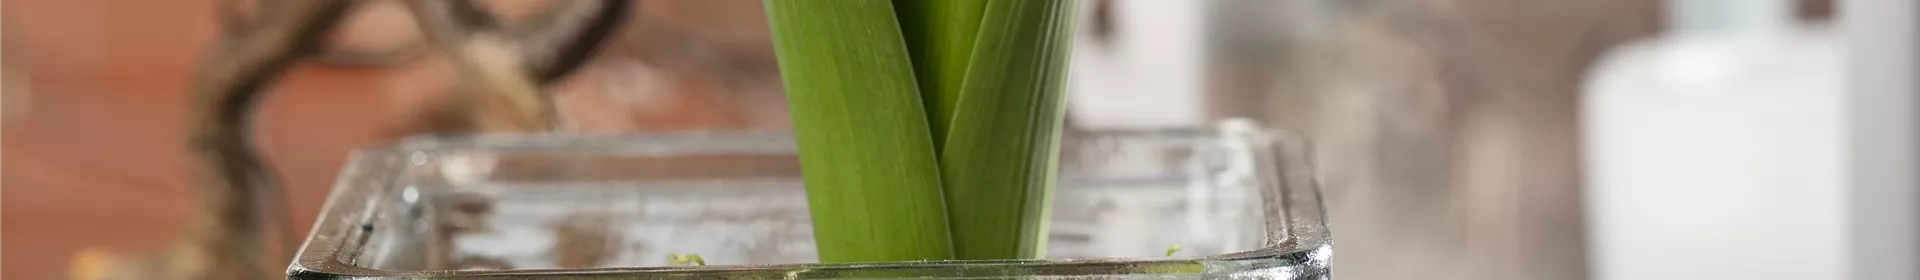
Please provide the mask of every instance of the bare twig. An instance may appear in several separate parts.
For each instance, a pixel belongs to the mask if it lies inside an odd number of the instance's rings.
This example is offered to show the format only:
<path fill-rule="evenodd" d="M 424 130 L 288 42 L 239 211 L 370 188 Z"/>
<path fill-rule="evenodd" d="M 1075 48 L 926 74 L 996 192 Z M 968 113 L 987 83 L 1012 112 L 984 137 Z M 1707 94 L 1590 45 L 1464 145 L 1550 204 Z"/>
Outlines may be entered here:
<path fill-rule="evenodd" d="M 520 64 L 542 85 L 550 84 L 579 67 L 599 49 L 626 17 L 633 0 L 562 1 L 542 16 L 521 27 L 508 27 L 500 25 L 502 21 L 487 13 L 470 0 L 430 1 L 414 0 L 416 15 L 429 38 L 446 48 L 456 48 L 467 44 L 470 39 L 497 36 L 505 37 L 512 43 Z"/>
<path fill-rule="evenodd" d="M 469 0 L 417 0 L 409 2 L 427 37 L 446 52 L 452 55 L 465 76 L 479 86 L 474 95 L 465 96 L 447 113 L 467 115 L 465 128 L 487 131 L 535 131 L 551 129 L 555 114 L 550 99 L 540 90 L 583 64 L 622 20 L 628 9 L 626 0 L 567 1 L 533 27 L 510 32 L 501 22 Z"/>
<path fill-rule="evenodd" d="M 273 275 L 262 248 L 261 232 L 269 219 L 260 215 L 261 206 L 282 207 L 283 203 L 264 201 L 281 199 L 267 169 L 249 144 L 250 116 L 265 86 L 280 75 L 292 61 L 313 51 L 312 47 L 324 31 L 334 26 L 350 3 L 344 0 L 314 0 L 280 3 L 265 11 L 247 28 L 228 28 L 214 49 L 202 61 L 191 90 L 190 151 L 198 162 L 203 208 L 180 246 L 164 261 L 176 264 L 163 267 L 175 271 L 163 275 L 182 277 L 174 279 L 253 279 Z"/>
<path fill-rule="evenodd" d="M 531 50 L 524 57 L 528 61 L 527 65 L 542 84 L 550 84 L 579 68 L 607 41 L 625 19 L 633 1 L 617 0 L 602 0 L 598 1 L 566 1 L 525 27 L 509 30 L 522 49 Z"/>
<path fill-rule="evenodd" d="M 270 218 L 263 214 L 282 211 L 285 204 L 272 175 L 250 141 L 251 115 L 267 87 L 297 59 L 319 53 L 323 34 L 337 26 L 343 15 L 357 0 L 265 0 L 258 3 L 257 13 L 246 14 L 247 4 L 237 0 L 220 2 L 218 14 L 223 36 L 201 61 L 191 90 L 189 151 L 196 160 L 197 184 L 202 201 L 187 232 L 161 255 L 117 264 L 104 277 L 132 279 L 249 279 L 278 278 L 269 261 L 280 259 L 267 253 L 262 232 L 279 227 L 284 217 Z M 601 0 L 597 6 L 566 5 L 537 27 L 509 34 L 490 16 L 478 12 L 469 1 L 409 1 L 430 37 L 458 60 L 463 73 L 475 82 L 473 102 L 454 105 L 454 111 L 472 125 L 467 130 L 500 131 L 536 131 L 550 128 L 551 113 L 541 89 L 582 64 L 625 15 L 627 0 Z M 595 7 L 601 8 L 590 18 L 577 18 Z M 287 245 L 299 243 L 290 239 Z"/>
<path fill-rule="evenodd" d="M 537 84 L 526 71 L 520 49 L 507 42 L 508 38 L 499 31 L 498 22 L 468 1 L 446 0 L 415 0 L 408 2 L 426 37 L 452 57 L 463 78 L 478 84 L 473 95 L 458 95 L 448 113 L 466 116 L 459 129 L 489 131 L 539 131 L 551 129 L 552 125 L 548 120 L 555 113 Z"/>
<path fill-rule="evenodd" d="M 423 42 L 415 41 L 407 42 L 403 45 L 385 49 L 369 50 L 338 49 L 329 47 L 324 37 L 315 43 L 320 45 L 310 55 L 317 61 L 338 66 L 366 67 L 389 66 L 421 55 L 427 49 Z M 259 19 L 261 12 L 274 10 L 288 2 L 302 0 L 220 0 L 216 5 L 217 22 L 223 31 L 243 33 L 254 27 L 253 21 Z M 342 20 L 350 22 L 352 14 L 378 5 L 377 1 L 401 1 L 399 0 L 351 0 Z"/>
<path fill-rule="evenodd" d="M 314 60 L 335 66 L 358 67 L 379 67 L 395 65 L 419 57 L 429 49 L 423 38 L 409 37 L 400 45 L 389 45 L 371 49 L 359 49 L 329 42 L 322 42 L 321 50 L 314 54 Z M 397 7 L 404 7 L 399 0 L 356 0 L 354 7 L 348 11 L 347 17 L 343 19 L 342 25 L 350 26 L 355 21 L 361 20 L 360 15 L 376 14 L 381 9 Z M 272 2 L 297 0 L 257 0 Z M 355 32 L 352 30 L 342 30 L 341 32 Z M 336 27 L 336 29 L 343 29 L 348 27 Z"/>

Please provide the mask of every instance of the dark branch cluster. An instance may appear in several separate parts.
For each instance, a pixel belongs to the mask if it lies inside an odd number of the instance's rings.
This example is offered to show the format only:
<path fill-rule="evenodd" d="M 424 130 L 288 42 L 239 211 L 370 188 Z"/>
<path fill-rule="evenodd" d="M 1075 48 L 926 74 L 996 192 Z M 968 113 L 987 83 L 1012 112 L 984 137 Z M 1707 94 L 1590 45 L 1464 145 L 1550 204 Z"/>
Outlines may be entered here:
<path fill-rule="evenodd" d="M 258 279 L 273 272 L 265 261 L 271 258 L 262 233 L 275 230 L 271 222 L 282 219 L 260 213 L 282 213 L 279 189 L 248 136 L 253 109 L 271 84 L 294 62 L 305 58 L 324 57 L 323 35 L 339 26 L 344 14 L 358 4 L 372 0 L 259 0 L 250 7 L 238 1 L 224 1 L 220 7 L 221 37 L 199 64 L 191 92 L 190 152 L 196 159 L 198 184 L 203 201 L 197 219 L 182 240 L 166 254 L 140 264 L 127 264 L 124 269 L 164 271 L 119 271 L 113 275 L 137 275 L 142 278 L 203 279 Z M 540 88 L 550 85 L 582 65 L 608 38 L 625 18 L 632 3 L 627 0 L 562 1 L 549 12 L 521 26 L 507 26 L 470 0 L 407 0 L 428 40 L 453 57 L 473 85 L 524 85 L 513 89 L 471 88 L 477 95 L 511 95 L 491 99 L 547 100 Z M 551 118 L 550 108 L 541 108 L 536 118 Z M 501 111 L 473 110 L 474 114 L 489 114 Z M 290 246 L 300 243 L 290 239 L 284 242 Z"/>

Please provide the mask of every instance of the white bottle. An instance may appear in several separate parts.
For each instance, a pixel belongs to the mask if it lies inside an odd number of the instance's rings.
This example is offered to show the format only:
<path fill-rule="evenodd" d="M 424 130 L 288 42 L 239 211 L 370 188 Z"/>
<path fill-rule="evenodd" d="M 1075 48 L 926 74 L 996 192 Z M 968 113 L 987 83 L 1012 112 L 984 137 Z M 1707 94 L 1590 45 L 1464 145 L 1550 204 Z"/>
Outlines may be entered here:
<path fill-rule="evenodd" d="M 1669 0 L 1670 32 L 1662 37 L 1617 48 L 1597 63 L 1586 83 L 1584 99 L 1585 197 L 1594 279 L 1845 279 L 1848 267 L 1847 115 L 1842 41 L 1824 26 L 1801 26 L 1793 17 L 1791 0 Z"/>

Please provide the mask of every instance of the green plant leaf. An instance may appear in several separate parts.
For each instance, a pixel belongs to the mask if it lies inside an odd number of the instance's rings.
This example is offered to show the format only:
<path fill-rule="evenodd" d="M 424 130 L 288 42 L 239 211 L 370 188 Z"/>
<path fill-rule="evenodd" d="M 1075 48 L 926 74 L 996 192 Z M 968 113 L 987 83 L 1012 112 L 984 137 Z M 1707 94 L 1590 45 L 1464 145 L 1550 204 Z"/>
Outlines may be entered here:
<path fill-rule="evenodd" d="M 694 265 L 703 266 L 707 265 L 703 258 L 697 254 L 679 254 L 670 252 L 668 255 L 672 265 L 679 266 Z"/>
<path fill-rule="evenodd" d="M 906 47 L 892 5 L 888 0 L 769 0 L 765 2 L 779 66 L 788 97 L 820 257 L 823 262 L 903 261 L 949 259 L 953 257 L 934 146 Z"/>
<path fill-rule="evenodd" d="M 936 147 L 944 142 L 968 67 L 974 45 L 986 6 L 987 0 L 894 0 L 895 7 L 910 54 L 913 58 L 914 68 L 925 106 L 929 113 L 930 124 Z"/>
<path fill-rule="evenodd" d="M 950 127 L 940 154 L 940 166 L 953 234 L 956 257 L 963 259 L 993 259 L 1038 258 L 1043 256 L 1064 106 L 1064 89 L 1077 0 L 994 0 L 987 3 Z"/>

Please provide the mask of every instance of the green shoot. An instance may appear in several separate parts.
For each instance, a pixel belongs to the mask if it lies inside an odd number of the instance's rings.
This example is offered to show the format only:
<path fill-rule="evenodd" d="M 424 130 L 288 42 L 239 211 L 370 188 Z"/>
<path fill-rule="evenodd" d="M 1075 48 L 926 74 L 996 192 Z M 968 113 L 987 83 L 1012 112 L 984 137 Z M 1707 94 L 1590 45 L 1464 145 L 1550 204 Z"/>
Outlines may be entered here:
<path fill-rule="evenodd" d="M 940 157 L 940 164 L 957 257 L 961 259 L 991 259 L 1036 258 L 1043 256 L 1060 133 L 1064 112 L 1065 79 L 1077 1 L 996 0 L 988 2 L 947 138 Z"/>
<path fill-rule="evenodd" d="M 894 0 L 896 11 L 914 64 L 914 68 L 925 106 L 930 114 L 930 126 L 937 147 L 944 142 L 960 95 L 961 86 L 966 77 L 975 42 L 988 0 Z"/>
<path fill-rule="evenodd" d="M 766 5 L 780 69 L 787 92 L 820 257 L 823 262 L 860 262 L 952 259 L 953 254 L 933 142 L 909 58 L 892 5 L 888 0 L 767 0 Z"/>
<path fill-rule="evenodd" d="M 1037 258 L 1043 256 L 1064 105 L 1064 82 L 1078 0 L 766 0 L 767 9 L 792 114 L 821 260 L 827 262 Z"/>

